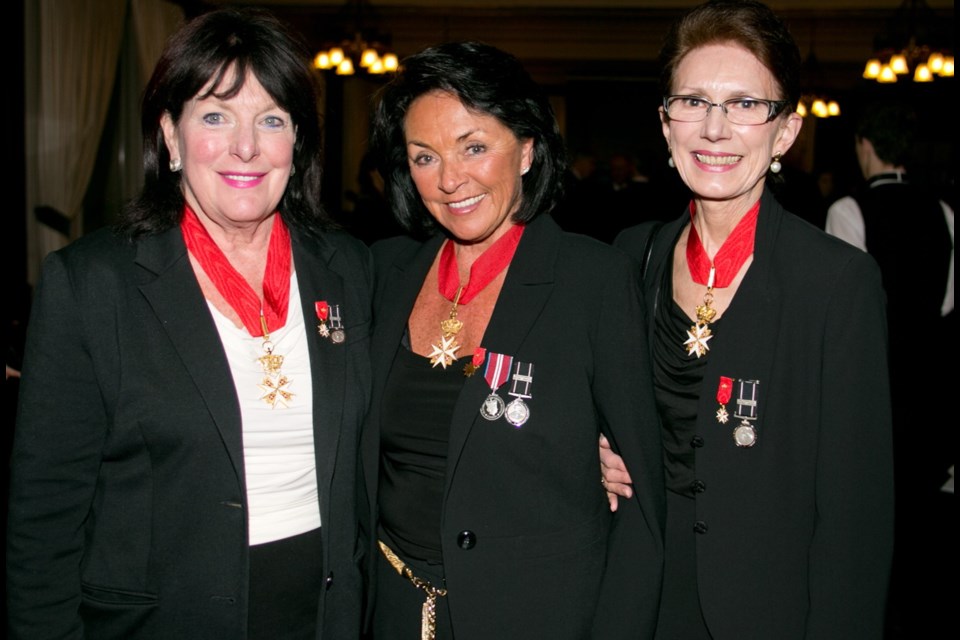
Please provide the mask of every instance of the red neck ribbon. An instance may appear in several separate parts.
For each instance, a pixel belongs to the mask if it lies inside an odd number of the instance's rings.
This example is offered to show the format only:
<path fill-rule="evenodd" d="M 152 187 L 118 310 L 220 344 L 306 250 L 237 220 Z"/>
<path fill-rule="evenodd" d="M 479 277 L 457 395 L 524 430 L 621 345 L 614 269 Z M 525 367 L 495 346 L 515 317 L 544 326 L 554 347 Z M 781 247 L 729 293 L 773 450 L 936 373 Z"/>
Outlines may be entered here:
<path fill-rule="evenodd" d="M 760 205 L 758 201 L 741 219 L 716 253 L 712 262 L 707 255 L 694 223 L 695 213 L 695 204 L 691 202 L 690 209 L 691 224 L 686 249 L 686 255 L 688 266 L 692 279 L 699 284 L 707 284 L 711 266 L 715 267 L 714 288 L 724 288 L 729 286 L 746 260 L 753 252 L 756 226 Z"/>
<path fill-rule="evenodd" d="M 291 247 L 290 234 L 278 212 L 273 214 L 274 220 L 269 243 L 263 282 L 263 304 L 252 287 L 234 267 L 189 206 L 185 206 L 185 210 L 180 226 L 187 248 L 227 302 L 238 314 L 248 332 L 255 337 L 264 335 L 264 328 L 261 323 L 261 312 L 268 332 L 283 326 L 286 320 L 289 297 L 291 266 Z"/>
<path fill-rule="evenodd" d="M 506 233 L 483 252 L 471 266 L 469 279 L 462 292 L 458 301 L 459 305 L 467 304 L 495 278 L 510 262 L 515 252 L 525 227 L 521 225 L 514 225 Z M 454 243 L 447 239 L 441 252 L 438 274 L 439 292 L 447 299 L 453 301 L 460 287 L 458 266 L 457 266 Z"/>

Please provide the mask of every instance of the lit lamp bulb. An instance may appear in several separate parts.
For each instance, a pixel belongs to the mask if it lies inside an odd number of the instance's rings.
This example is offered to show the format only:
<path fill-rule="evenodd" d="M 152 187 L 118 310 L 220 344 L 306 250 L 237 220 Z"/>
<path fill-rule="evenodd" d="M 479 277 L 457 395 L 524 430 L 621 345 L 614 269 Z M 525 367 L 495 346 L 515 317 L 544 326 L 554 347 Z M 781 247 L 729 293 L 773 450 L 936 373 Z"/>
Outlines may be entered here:
<path fill-rule="evenodd" d="M 330 48 L 329 55 L 329 59 L 332 66 L 339 66 L 344 59 L 344 53 L 343 49 L 338 47 Z"/>
<path fill-rule="evenodd" d="M 868 79 L 876 79 L 879 77 L 882 67 L 882 65 L 879 59 L 870 59 L 866 64 L 863 74 L 863 78 Z"/>
<path fill-rule="evenodd" d="M 314 68 L 321 69 L 325 70 L 331 68 L 332 66 L 329 56 L 327 52 L 321 52 L 316 55 L 314 62 Z"/>
<path fill-rule="evenodd" d="M 942 71 L 944 63 L 944 58 L 942 54 L 938 52 L 933 52 L 929 57 L 927 61 L 927 66 L 931 72 L 939 74 Z"/>
<path fill-rule="evenodd" d="M 360 65 L 361 67 L 368 68 L 372 67 L 375 63 L 379 61 L 379 57 L 376 51 L 372 48 L 368 48 L 363 51 L 361 56 Z"/>
<path fill-rule="evenodd" d="M 948 56 L 944 58 L 943 68 L 939 75 L 942 77 L 954 77 L 954 56 Z"/>
<path fill-rule="evenodd" d="M 368 72 L 375 75 L 379 75 L 385 73 L 383 61 L 378 57 L 376 61 L 368 67 Z"/>
<path fill-rule="evenodd" d="M 391 53 L 387 53 L 382 58 L 384 70 L 388 72 L 394 72 L 398 70 L 399 64 L 398 58 L 395 54 Z"/>
<path fill-rule="evenodd" d="M 826 103 L 821 99 L 816 99 L 812 104 L 811 111 L 816 117 L 823 118 L 827 117 L 828 113 Z"/>
<path fill-rule="evenodd" d="M 801 101 L 799 101 L 796 108 L 796 113 L 802 117 L 806 117 L 807 113 L 807 109 L 805 104 Z"/>
<path fill-rule="evenodd" d="M 905 74 L 909 71 L 906 59 L 902 54 L 898 54 L 891 57 L 889 65 L 891 69 L 895 74 L 900 75 Z"/>
<path fill-rule="evenodd" d="M 827 112 L 829 116 L 834 117 L 839 116 L 841 112 L 840 107 L 837 101 L 831 100 L 827 105 Z"/>
<path fill-rule="evenodd" d="M 889 65 L 884 65 L 881 70 L 880 75 L 877 77 L 877 81 L 881 83 L 895 83 L 897 79 L 896 75 Z"/>
<path fill-rule="evenodd" d="M 913 80 L 916 82 L 933 82 L 933 75 L 926 64 L 919 64 L 915 69 Z"/>
<path fill-rule="evenodd" d="M 341 61 L 337 66 L 336 73 L 338 75 L 351 75 L 354 73 L 354 69 L 353 64 L 350 58 L 344 57 Z"/>

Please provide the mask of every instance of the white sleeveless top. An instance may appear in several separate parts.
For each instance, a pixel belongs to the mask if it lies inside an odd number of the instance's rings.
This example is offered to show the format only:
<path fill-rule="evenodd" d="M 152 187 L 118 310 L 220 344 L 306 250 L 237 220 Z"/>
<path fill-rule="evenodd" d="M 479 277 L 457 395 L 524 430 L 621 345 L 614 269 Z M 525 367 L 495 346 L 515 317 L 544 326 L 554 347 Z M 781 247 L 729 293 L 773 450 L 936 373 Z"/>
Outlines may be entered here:
<path fill-rule="evenodd" d="M 274 405 L 261 399 L 273 389 L 263 385 L 265 375 L 258 360 L 264 354 L 262 337 L 253 337 L 243 328 L 239 328 L 208 302 L 227 357 L 240 405 L 248 513 L 249 545 L 256 545 L 279 540 L 310 531 L 321 526 L 314 445 L 312 385 L 307 336 L 295 271 L 291 276 L 289 303 L 286 324 L 270 334 L 274 354 L 284 356 L 281 372 L 290 381 L 282 388 L 293 395 L 287 402 L 281 397 Z"/>

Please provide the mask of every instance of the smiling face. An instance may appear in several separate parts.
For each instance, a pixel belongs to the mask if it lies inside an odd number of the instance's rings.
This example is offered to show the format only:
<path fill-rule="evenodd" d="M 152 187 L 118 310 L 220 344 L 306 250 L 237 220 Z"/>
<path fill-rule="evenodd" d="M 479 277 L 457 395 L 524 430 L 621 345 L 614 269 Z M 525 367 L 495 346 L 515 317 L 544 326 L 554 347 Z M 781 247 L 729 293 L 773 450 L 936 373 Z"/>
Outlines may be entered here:
<path fill-rule="evenodd" d="M 760 125 L 732 125 L 719 107 L 713 107 L 705 120 L 698 122 L 679 122 L 667 120 L 661 107 L 662 129 L 680 175 L 697 199 L 703 202 L 719 201 L 739 209 L 751 206 L 761 196 L 765 177 L 773 155 L 786 153 L 799 132 L 803 120 L 794 112 L 781 115 L 770 122 Z M 713 44 L 694 49 L 681 60 L 675 71 L 671 93 L 675 95 L 695 95 L 714 103 L 721 103 L 732 98 L 747 97 L 774 100 L 783 98 L 776 82 L 769 70 L 748 50 L 733 44 Z"/>
<path fill-rule="evenodd" d="M 240 229 L 258 225 L 274 212 L 283 195 L 291 172 L 296 132 L 289 113 L 279 107 L 253 74 L 249 73 L 240 91 L 232 98 L 222 99 L 211 94 L 202 99 L 194 98 L 185 104 L 179 122 L 174 123 L 168 112 L 161 119 L 165 142 L 171 158 L 182 162 L 181 186 L 186 202 L 205 223 L 212 223 L 226 229 Z M 234 77 L 229 72 L 220 87 L 229 87 Z M 209 84 L 198 93 L 202 96 L 210 91 Z"/>
<path fill-rule="evenodd" d="M 510 217 L 520 206 L 522 175 L 532 162 L 533 140 L 518 140 L 511 130 L 493 116 L 469 111 L 456 96 L 445 92 L 432 92 L 415 99 L 406 113 L 404 127 L 410 172 L 421 199 L 432 217 L 461 243 L 488 246 L 505 233 L 512 223 Z"/>

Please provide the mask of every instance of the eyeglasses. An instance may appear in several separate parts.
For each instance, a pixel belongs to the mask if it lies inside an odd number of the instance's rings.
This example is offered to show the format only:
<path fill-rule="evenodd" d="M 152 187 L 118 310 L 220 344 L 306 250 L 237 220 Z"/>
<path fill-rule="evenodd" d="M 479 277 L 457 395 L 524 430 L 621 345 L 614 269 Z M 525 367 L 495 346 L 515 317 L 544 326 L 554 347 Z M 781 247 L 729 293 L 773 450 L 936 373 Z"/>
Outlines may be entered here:
<path fill-rule="evenodd" d="M 771 100 L 751 98 L 735 98 L 719 103 L 713 103 L 703 97 L 690 95 L 676 95 L 663 97 L 663 108 L 671 120 L 682 122 L 697 122 L 705 120 L 713 107 L 720 107 L 730 123 L 740 125 L 760 125 L 769 122 L 778 116 L 790 102 L 786 100 Z"/>

